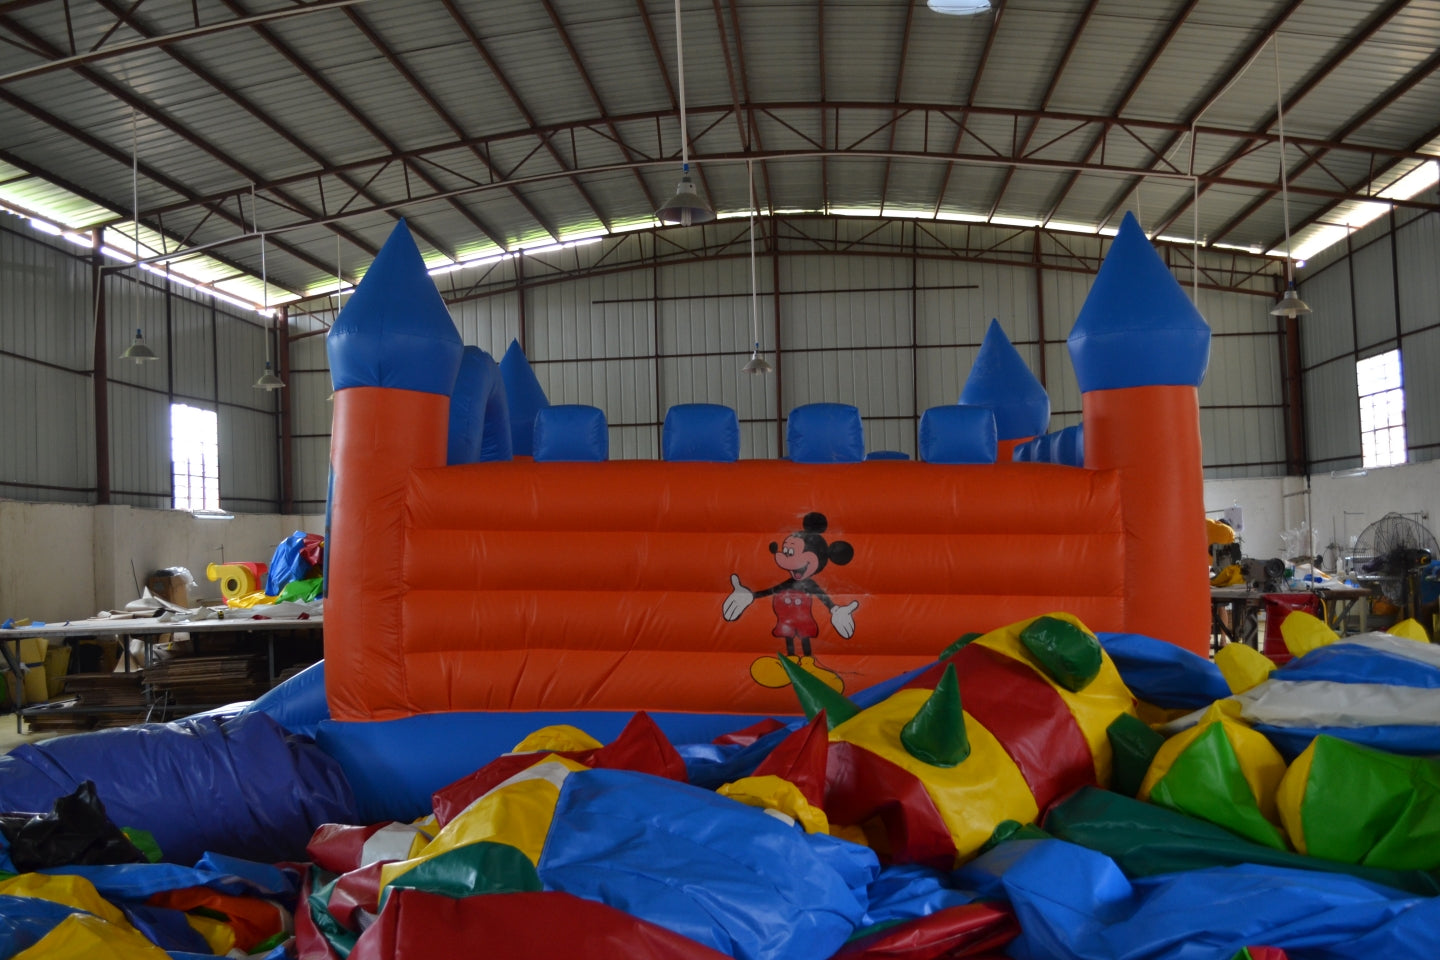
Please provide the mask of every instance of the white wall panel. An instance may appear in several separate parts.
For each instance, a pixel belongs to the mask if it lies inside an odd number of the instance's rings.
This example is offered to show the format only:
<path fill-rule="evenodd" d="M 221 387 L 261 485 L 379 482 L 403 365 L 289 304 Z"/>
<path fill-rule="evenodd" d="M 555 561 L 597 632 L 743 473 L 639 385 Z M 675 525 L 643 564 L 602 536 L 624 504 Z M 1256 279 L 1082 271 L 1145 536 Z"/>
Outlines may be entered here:
<path fill-rule="evenodd" d="M 1342 358 L 1309 371 L 1304 376 L 1304 397 L 1306 409 L 1307 448 L 1310 460 L 1318 472 L 1360 465 L 1359 415 L 1355 365 L 1349 357 Z"/>
<path fill-rule="evenodd" d="M 161 508 L 171 506 L 170 417 L 169 401 L 166 395 L 112 381 L 108 395 L 110 430 L 110 474 L 114 503 Z"/>

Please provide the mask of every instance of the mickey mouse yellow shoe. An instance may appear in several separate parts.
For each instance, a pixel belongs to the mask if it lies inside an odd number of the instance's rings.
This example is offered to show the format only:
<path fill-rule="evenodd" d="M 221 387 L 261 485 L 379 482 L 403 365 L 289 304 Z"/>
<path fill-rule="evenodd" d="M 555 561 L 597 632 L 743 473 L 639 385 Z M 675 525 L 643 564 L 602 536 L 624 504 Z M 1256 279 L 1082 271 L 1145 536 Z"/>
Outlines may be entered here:
<path fill-rule="evenodd" d="M 837 692 L 843 692 L 844 686 L 844 681 L 839 675 L 821 666 L 810 656 L 803 656 L 798 661 L 799 666 Z"/>
<path fill-rule="evenodd" d="M 790 685 L 790 680 L 777 656 L 760 657 L 751 663 L 750 672 L 753 680 L 759 685 L 770 688 L 782 688 Z M 790 660 L 795 663 L 797 659 L 792 656 Z"/>

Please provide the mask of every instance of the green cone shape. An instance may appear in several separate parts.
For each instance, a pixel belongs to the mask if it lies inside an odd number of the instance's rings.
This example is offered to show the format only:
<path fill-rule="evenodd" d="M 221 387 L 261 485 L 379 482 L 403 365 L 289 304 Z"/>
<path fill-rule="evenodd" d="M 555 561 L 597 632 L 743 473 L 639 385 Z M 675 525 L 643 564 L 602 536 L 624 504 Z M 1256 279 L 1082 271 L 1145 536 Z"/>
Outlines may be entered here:
<path fill-rule="evenodd" d="M 779 659 L 790 680 L 800 705 L 809 721 L 823 710 L 826 715 L 827 729 L 832 729 L 859 713 L 860 709 L 838 692 L 781 653 Z"/>
<path fill-rule="evenodd" d="M 1129 714 L 1121 714 L 1107 729 L 1107 736 L 1114 754 L 1114 767 L 1112 786 L 1115 791 L 1132 797 L 1136 796 L 1154 758 L 1165 738 L 1136 717 Z"/>
<path fill-rule="evenodd" d="M 1091 683 L 1098 674 L 1103 662 L 1099 641 L 1069 622 L 1049 616 L 1038 618 L 1020 633 L 1020 641 L 1054 681 L 1071 692 L 1079 692 Z"/>
<path fill-rule="evenodd" d="M 966 731 L 955 667 L 952 662 L 946 668 L 930 697 L 902 730 L 900 739 L 905 750 L 917 759 L 934 766 L 953 767 L 964 761 L 970 754 L 970 745 Z"/>
<path fill-rule="evenodd" d="M 970 643 L 982 636 L 982 634 L 975 632 L 968 632 L 958 638 L 944 649 L 938 659 L 943 660 L 948 658 Z"/>

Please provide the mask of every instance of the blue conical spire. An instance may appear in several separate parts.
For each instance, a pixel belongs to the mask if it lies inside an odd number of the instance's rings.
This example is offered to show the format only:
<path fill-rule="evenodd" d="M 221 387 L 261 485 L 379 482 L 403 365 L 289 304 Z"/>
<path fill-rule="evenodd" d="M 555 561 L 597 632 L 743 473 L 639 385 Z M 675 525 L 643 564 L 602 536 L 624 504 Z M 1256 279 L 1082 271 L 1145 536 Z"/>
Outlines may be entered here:
<path fill-rule="evenodd" d="M 998 438 L 1003 441 L 1033 437 L 1045 432 L 1050 414 L 1050 401 L 1047 393 L 1008 338 L 997 321 L 993 318 L 960 396 L 960 404 L 989 407 L 994 411 Z"/>
<path fill-rule="evenodd" d="M 334 390 L 360 386 L 378 386 L 450 395 L 463 357 L 463 342 L 403 219 L 394 228 L 326 338 Z"/>
<path fill-rule="evenodd" d="M 1134 216 L 1127 212 L 1068 339 L 1068 347 L 1082 392 L 1140 386 L 1201 384 L 1208 364 L 1210 329 L 1145 236 Z"/>

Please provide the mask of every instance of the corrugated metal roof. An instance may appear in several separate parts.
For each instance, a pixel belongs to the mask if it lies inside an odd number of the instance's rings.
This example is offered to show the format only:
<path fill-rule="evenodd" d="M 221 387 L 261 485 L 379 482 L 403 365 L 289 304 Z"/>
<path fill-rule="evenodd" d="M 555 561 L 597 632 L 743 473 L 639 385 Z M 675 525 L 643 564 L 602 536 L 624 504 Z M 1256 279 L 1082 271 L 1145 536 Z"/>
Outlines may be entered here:
<path fill-rule="evenodd" d="M 691 139 L 703 189 L 722 212 L 748 205 L 742 161 L 747 146 L 778 155 L 757 169 L 757 190 L 766 209 L 925 213 L 950 216 L 1062 221 L 1098 227 L 1124 209 L 1139 209 L 1173 236 L 1190 232 L 1189 182 L 1130 176 L 1125 171 L 1158 168 L 1162 151 L 1189 170 L 1191 146 L 1183 128 L 1207 104 L 1201 123 L 1226 133 L 1203 133 L 1195 147 L 1196 170 L 1211 178 L 1200 199 L 1201 232 L 1227 230 L 1226 242 L 1272 246 L 1286 227 L 1273 193 L 1278 177 L 1275 146 L 1244 135 L 1273 136 L 1276 89 L 1271 35 L 1277 33 L 1288 136 L 1404 151 L 1432 133 L 1440 105 L 1440 78 L 1433 73 L 1440 36 L 1440 1 L 1305 0 L 1283 19 L 1289 0 L 1103 0 L 1076 36 L 1088 0 L 1009 0 L 996 14 L 943 18 L 924 2 L 684 0 L 685 76 Z M 458 0 L 420 4 L 376 0 L 109 54 L 114 47 L 197 26 L 190 4 L 142 5 L 123 26 L 103 5 L 70 6 L 76 50 L 98 47 L 87 62 L 21 79 L 6 74 L 44 65 L 43 57 L 9 46 L 0 73 L 0 150 L 88 194 L 49 193 L 52 207 L 89 220 L 129 208 L 130 107 L 114 94 L 139 102 L 140 206 L 149 212 L 165 206 L 169 235 L 209 219 L 192 239 L 207 243 L 240 233 L 234 212 L 213 213 L 222 196 L 247 191 L 252 178 L 275 211 L 273 267 L 278 282 L 297 291 L 322 282 L 340 229 L 343 259 L 362 264 L 404 209 L 428 250 L 467 251 L 514 243 L 648 220 L 655 199 L 669 196 L 679 138 L 674 6 L 665 0 Z M 1384 172 L 1389 155 L 1295 145 L 1290 167 L 1297 188 L 1326 192 L 1290 197 L 1294 230 Z M 56 56 L 69 55 L 70 41 L 61 0 L 44 0 L 5 14 L 16 29 Z M 198 22 L 206 25 L 285 7 L 271 2 L 203 7 Z M 225 255 L 254 270 L 258 261 L 238 245 Z M 351 200 L 340 221 L 315 223 Z M 495 59 L 487 66 L 464 29 Z M 70 125 L 74 133 L 50 128 L 43 115 Z M 961 161 L 950 167 L 958 124 Z M 491 190 L 494 177 L 521 181 Z"/>

